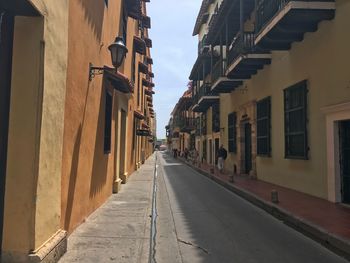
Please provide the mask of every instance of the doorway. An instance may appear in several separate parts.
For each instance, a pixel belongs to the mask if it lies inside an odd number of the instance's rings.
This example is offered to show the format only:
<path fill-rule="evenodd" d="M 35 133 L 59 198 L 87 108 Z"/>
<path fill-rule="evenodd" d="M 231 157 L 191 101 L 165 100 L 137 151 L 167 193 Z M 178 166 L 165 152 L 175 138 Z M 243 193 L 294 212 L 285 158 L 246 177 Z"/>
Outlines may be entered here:
<path fill-rule="evenodd" d="M 220 141 L 219 138 L 216 138 L 215 141 L 215 165 L 217 165 L 218 161 L 218 155 L 219 145 Z"/>
<path fill-rule="evenodd" d="M 210 138 L 209 140 L 209 164 L 213 164 L 212 157 L 213 157 L 212 150 L 213 152 L 212 141 Z"/>
<path fill-rule="evenodd" d="M 127 116 L 126 112 L 123 110 L 121 110 L 121 123 L 120 121 L 121 126 L 120 143 L 120 166 L 119 164 L 120 170 L 120 175 L 123 176 L 125 175 L 125 163 L 126 145 L 126 132 Z"/>
<path fill-rule="evenodd" d="M 345 203 L 350 204 L 350 120 L 346 120 L 348 121 L 344 121 L 340 122 L 339 130 L 340 146 L 340 164 L 341 190 L 341 194 L 342 202 Z"/>
<path fill-rule="evenodd" d="M 3 226 L 4 208 L 5 189 L 6 177 L 7 149 L 8 134 L 9 120 L 10 98 L 11 88 L 12 54 L 13 41 L 14 21 L 14 17 L 0 10 L 0 22 L 1 20 L 0 29 L 1 34 L 0 37 L 0 254 L 1 254 Z"/>
<path fill-rule="evenodd" d="M 252 133 L 252 128 L 250 123 L 245 123 L 244 126 L 244 151 L 245 155 L 244 156 L 245 162 L 244 160 L 245 168 L 245 173 L 248 174 L 249 174 L 252 169 L 252 138 L 251 131 Z"/>

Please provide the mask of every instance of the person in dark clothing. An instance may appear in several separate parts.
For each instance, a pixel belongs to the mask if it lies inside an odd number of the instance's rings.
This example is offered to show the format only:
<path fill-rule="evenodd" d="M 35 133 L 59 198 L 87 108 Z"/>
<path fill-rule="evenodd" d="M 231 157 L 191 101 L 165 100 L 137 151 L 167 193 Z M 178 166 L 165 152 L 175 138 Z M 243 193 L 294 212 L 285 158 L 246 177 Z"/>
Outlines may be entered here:
<path fill-rule="evenodd" d="M 177 158 L 178 152 L 179 151 L 175 148 L 174 150 L 173 148 L 173 154 L 174 158 Z"/>
<path fill-rule="evenodd" d="M 227 152 L 225 148 L 221 145 L 218 151 L 218 168 L 220 172 L 221 173 L 222 173 L 224 168 L 224 162 L 227 157 Z"/>
<path fill-rule="evenodd" d="M 184 149 L 184 154 L 185 160 L 189 160 L 188 159 L 189 152 L 187 148 Z"/>

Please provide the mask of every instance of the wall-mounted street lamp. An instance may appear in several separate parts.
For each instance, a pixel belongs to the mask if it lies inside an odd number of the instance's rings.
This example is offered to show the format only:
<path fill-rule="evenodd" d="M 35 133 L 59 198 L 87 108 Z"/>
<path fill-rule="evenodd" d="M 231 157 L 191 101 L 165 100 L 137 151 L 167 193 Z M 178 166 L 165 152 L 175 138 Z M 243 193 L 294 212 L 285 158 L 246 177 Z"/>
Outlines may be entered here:
<path fill-rule="evenodd" d="M 116 70 L 117 70 L 117 68 L 121 66 L 125 58 L 128 51 L 127 47 L 125 45 L 124 41 L 122 37 L 116 37 L 115 41 L 108 48 L 111 54 L 112 63 Z M 104 70 L 106 70 L 106 68 L 102 67 L 94 67 L 90 62 L 89 75 L 89 80 L 91 81 L 96 75 L 103 74 Z"/>

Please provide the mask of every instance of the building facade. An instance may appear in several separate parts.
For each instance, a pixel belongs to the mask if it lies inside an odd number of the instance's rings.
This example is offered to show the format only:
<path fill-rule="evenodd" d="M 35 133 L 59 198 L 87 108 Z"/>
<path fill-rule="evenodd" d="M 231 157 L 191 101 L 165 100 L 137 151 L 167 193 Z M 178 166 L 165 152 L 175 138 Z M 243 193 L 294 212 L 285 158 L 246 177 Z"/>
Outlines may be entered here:
<path fill-rule="evenodd" d="M 189 78 L 195 82 L 193 105 L 192 109 L 201 115 L 202 129 L 196 139 L 201 147 L 201 154 L 212 165 L 216 144 L 223 144 L 229 153 L 225 165 L 226 170 L 289 188 L 334 202 L 349 203 L 350 184 L 349 177 L 349 105 L 350 101 L 349 80 L 347 71 L 350 53 L 347 49 L 350 39 L 340 31 L 349 24 L 347 17 L 350 13 L 350 3 L 341 0 L 317 1 L 243 1 L 209 0 L 203 2 L 195 25 L 194 34 L 199 36 L 198 56 Z M 215 133 L 213 112 L 219 112 L 218 126 Z"/>
<path fill-rule="evenodd" d="M 175 106 L 171 114 L 171 119 L 166 127 L 167 140 L 170 150 L 177 150 L 179 154 L 183 153 L 188 150 L 188 151 L 195 150 L 195 128 L 197 119 L 196 118 L 196 114 L 191 110 L 192 98 L 192 83 L 190 83 L 187 90 L 184 93 Z"/>
<path fill-rule="evenodd" d="M 0 226 L 1 262 L 56 262 L 66 250 L 66 237 L 112 194 L 118 192 L 123 182 L 152 154 L 155 126 L 153 104 L 153 86 L 152 60 L 150 52 L 153 43 L 147 34 L 151 24 L 146 11 L 146 2 L 137 0 L 131 1 L 108 0 L 102 1 L 61 1 L 19 0 L 21 1 L 0 1 L 0 70 L 1 99 L 0 122 Z M 122 37 L 128 50 L 124 62 L 117 70 L 113 67 L 108 47 L 118 37 Z"/>

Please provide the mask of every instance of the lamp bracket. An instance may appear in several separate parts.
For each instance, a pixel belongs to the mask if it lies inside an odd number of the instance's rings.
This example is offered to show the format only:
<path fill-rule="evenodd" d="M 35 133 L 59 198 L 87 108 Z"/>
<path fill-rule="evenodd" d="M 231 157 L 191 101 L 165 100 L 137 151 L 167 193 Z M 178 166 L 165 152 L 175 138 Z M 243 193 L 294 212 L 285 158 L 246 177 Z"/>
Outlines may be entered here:
<path fill-rule="evenodd" d="M 105 68 L 101 67 L 94 67 L 92 63 L 90 63 L 89 66 L 89 81 L 93 81 L 92 80 L 96 75 L 100 75 L 104 73 Z"/>

